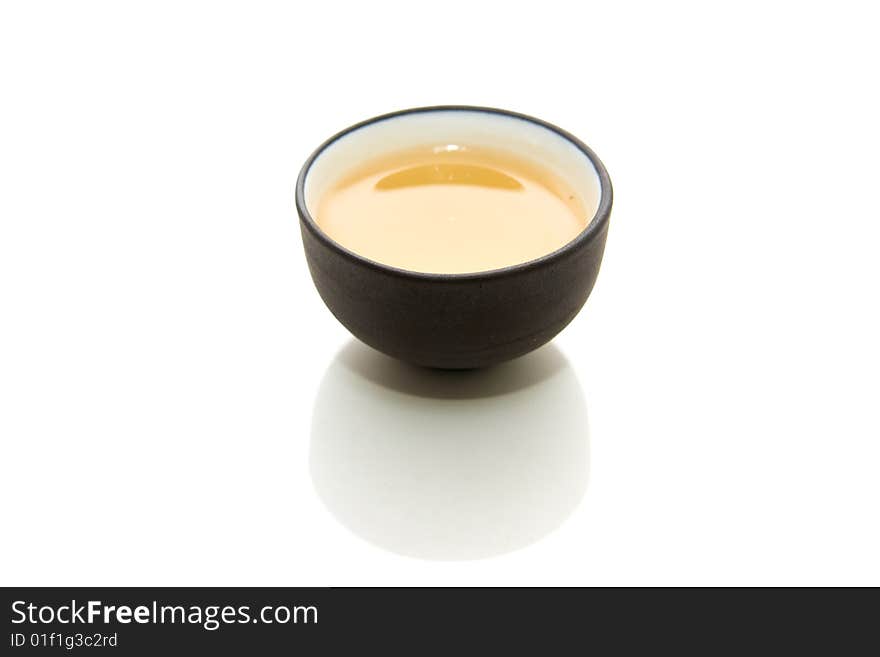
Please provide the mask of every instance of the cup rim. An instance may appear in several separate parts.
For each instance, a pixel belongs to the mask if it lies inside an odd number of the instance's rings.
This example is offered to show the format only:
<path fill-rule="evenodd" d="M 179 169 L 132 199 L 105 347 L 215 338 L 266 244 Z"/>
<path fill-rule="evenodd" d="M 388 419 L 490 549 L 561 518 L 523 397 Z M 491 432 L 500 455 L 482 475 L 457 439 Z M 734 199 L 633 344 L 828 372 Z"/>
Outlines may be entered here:
<path fill-rule="evenodd" d="M 503 277 L 536 269 L 562 259 L 565 255 L 591 240 L 605 228 L 608 222 L 613 198 L 613 191 L 608 173 L 600 159 L 586 144 L 570 133 L 555 125 L 532 116 L 498 108 L 466 105 L 439 105 L 404 109 L 376 116 L 354 124 L 333 135 L 314 150 L 304 163 L 297 178 L 295 190 L 295 205 L 301 221 L 316 239 L 340 255 L 370 268 L 398 277 L 431 281 L 456 281 L 483 280 Z M 310 214 L 305 201 L 305 180 L 313 163 L 328 147 L 346 135 L 369 125 L 411 114 L 448 111 L 481 112 L 510 117 L 530 122 L 555 133 L 575 146 L 589 159 L 597 174 L 600 185 L 600 201 L 595 213 L 582 231 L 570 241 L 557 249 L 534 259 L 500 268 L 476 272 L 446 273 L 423 272 L 392 266 L 363 256 L 349 249 L 326 234 Z"/>

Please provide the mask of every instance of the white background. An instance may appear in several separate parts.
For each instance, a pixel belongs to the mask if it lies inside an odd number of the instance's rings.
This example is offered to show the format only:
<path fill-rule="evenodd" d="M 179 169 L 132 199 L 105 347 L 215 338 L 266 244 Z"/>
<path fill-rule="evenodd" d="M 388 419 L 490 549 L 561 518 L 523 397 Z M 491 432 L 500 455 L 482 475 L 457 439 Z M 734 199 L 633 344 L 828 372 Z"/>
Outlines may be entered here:
<path fill-rule="evenodd" d="M 869 3 L 479 2 L 439 3 L 5 2 L 0 12 L 0 582 L 7 584 L 161 585 L 880 584 L 880 423 L 878 127 L 878 23 Z M 498 106 L 540 116 L 580 136 L 605 160 L 616 191 L 604 268 L 586 308 L 549 348 L 503 371 L 456 382 L 396 369 L 360 348 L 326 310 L 308 278 L 293 203 L 293 183 L 303 160 L 322 139 L 358 120 L 403 107 L 452 103 Z M 357 374 L 358 365 L 412 379 L 398 392 Z M 552 375 L 514 392 L 502 388 L 543 367 Z M 467 392 L 436 399 L 436 387 Z"/>

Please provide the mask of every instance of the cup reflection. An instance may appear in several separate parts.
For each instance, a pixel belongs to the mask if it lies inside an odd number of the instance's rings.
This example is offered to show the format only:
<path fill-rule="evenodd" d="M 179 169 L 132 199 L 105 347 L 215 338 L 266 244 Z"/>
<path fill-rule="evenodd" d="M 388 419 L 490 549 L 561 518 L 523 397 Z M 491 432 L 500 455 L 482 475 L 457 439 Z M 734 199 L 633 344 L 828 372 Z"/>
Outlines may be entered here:
<path fill-rule="evenodd" d="M 321 384 L 313 412 L 309 468 L 316 491 L 328 509 L 344 526 L 368 541 L 393 552 L 426 559 L 447 560 L 478 559 L 506 553 L 531 544 L 561 525 L 577 506 L 586 491 L 589 463 L 589 445 L 586 406 L 578 379 L 563 354 L 552 344 L 511 362 L 488 369 L 469 371 L 436 371 L 406 365 L 383 355 L 353 340 L 331 362 Z"/>

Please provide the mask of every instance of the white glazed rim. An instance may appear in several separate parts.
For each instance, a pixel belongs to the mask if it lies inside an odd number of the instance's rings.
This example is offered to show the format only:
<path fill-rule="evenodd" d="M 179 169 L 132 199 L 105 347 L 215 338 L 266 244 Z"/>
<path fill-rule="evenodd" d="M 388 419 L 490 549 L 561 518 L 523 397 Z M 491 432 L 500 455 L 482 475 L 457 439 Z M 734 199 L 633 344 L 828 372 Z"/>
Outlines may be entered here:
<path fill-rule="evenodd" d="M 327 140 L 307 159 L 298 177 L 296 188 L 296 206 L 304 226 L 321 241 L 350 258 L 376 268 L 400 275 L 432 279 L 464 279 L 483 278 L 511 273 L 534 267 L 561 256 L 602 230 L 610 214 L 612 191 L 608 174 L 598 157 L 580 140 L 560 128 L 536 118 L 500 109 L 470 106 L 437 106 L 404 110 L 376 117 L 352 126 Z M 317 224 L 310 211 L 325 190 L 364 160 L 410 146 L 421 146 L 427 143 L 454 144 L 458 142 L 500 149 L 529 159 L 551 170 L 579 193 L 588 213 L 592 213 L 582 231 L 573 239 L 558 249 L 532 260 L 497 269 L 467 273 L 442 274 L 403 269 L 364 257 L 329 237 Z"/>

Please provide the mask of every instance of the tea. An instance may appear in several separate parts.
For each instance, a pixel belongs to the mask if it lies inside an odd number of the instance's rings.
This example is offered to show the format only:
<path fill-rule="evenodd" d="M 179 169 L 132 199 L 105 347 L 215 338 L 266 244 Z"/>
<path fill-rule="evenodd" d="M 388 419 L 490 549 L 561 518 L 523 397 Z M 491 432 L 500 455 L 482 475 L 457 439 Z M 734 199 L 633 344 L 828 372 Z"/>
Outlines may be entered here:
<path fill-rule="evenodd" d="M 454 274 L 491 270 L 537 259 L 562 247 L 584 230 L 590 218 L 584 204 L 575 192 L 552 173 L 518 155 L 499 150 L 465 145 L 446 144 L 402 150 L 364 161 L 324 192 L 316 205 L 316 222 L 330 237 L 348 249 L 374 261 L 411 271 Z"/>

